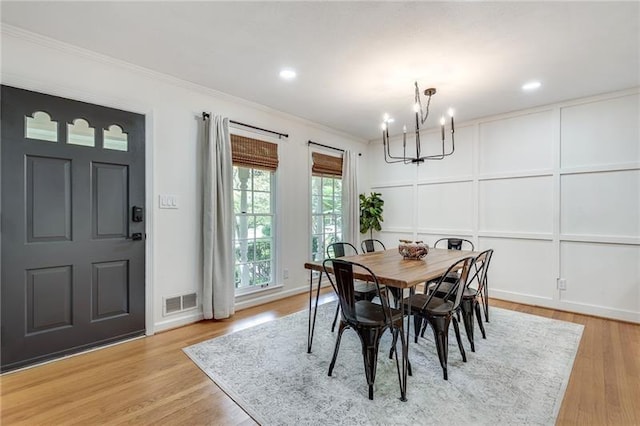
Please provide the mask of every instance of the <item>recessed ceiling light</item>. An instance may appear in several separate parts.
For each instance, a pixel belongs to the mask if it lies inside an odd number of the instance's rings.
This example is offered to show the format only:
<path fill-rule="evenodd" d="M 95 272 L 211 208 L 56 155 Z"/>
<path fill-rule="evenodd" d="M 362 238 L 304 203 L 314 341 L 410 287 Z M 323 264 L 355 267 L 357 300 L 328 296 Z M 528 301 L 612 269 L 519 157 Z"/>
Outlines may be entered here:
<path fill-rule="evenodd" d="M 296 78 L 297 74 L 295 70 L 289 68 L 285 68 L 280 71 L 280 77 L 285 80 L 291 80 Z"/>
<path fill-rule="evenodd" d="M 541 87 L 541 82 L 539 81 L 531 81 L 526 83 L 522 86 L 522 90 L 525 91 L 532 91 L 537 89 Z"/>

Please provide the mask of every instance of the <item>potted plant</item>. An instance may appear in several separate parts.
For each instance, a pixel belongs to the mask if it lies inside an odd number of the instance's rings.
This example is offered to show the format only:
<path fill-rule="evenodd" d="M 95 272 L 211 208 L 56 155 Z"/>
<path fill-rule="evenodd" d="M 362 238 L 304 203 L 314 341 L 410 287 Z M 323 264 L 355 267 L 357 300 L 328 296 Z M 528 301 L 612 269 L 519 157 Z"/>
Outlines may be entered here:
<path fill-rule="evenodd" d="M 361 193 L 359 197 L 360 201 L 360 232 L 364 234 L 368 231 L 370 232 L 370 238 L 373 238 L 373 230 L 380 231 L 381 229 L 381 223 L 383 220 L 383 210 L 384 200 L 381 199 L 381 193 L 373 192 L 368 196 Z"/>

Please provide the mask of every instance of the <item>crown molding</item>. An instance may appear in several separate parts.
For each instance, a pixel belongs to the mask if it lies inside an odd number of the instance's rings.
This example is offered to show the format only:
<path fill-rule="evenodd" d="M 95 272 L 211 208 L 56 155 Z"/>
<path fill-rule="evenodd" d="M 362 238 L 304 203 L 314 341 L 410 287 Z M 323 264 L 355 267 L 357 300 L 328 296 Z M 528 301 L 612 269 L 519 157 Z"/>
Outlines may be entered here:
<path fill-rule="evenodd" d="M 97 62 L 121 68 L 131 72 L 201 94 L 206 94 L 221 100 L 251 108 L 287 120 L 357 142 L 367 145 L 367 139 L 355 136 L 292 114 L 287 113 L 273 108 L 196 83 L 166 74 L 87 49 L 7 24 L 3 23 L 0 26 L 0 33 L 4 36 L 13 37 L 33 44 Z M 235 117 L 240 121 L 243 117 Z"/>
<path fill-rule="evenodd" d="M 475 126 L 492 122 L 534 114 L 545 112 L 552 112 L 558 109 L 569 108 L 574 106 L 613 99 L 628 96 L 640 94 L 640 86 L 635 86 L 630 88 L 567 100 L 537 106 L 520 110 L 511 111 L 507 112 L 468 120 L 460 123 L 456 123 L 456 129 Z M 430 128 L 419 131 L 425 134 L 436 132 L 437 128 Z M 367 140 L 367 145 L 379 143 L 381 138 Z M 399 138 L 403 135 L 400 133 L 390 136 L 391 141 Z"/>

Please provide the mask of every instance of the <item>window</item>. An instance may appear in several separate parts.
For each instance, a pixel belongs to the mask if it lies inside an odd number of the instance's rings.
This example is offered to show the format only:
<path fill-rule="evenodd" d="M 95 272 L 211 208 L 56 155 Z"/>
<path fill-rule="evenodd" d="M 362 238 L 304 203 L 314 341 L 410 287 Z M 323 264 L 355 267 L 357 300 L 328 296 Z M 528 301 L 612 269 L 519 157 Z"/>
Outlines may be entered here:
<path fill-rule="evenodd" d="M 58 138 L 58 124 L 56 121 L 52 121 L 50 115 L 42 111 L 35 111 L 30 118 L 30 116 L 25 116 L 25 138 L 41 140 L 53 142 L 57 142 Z"/>
<path fill-rule="evenodd" d="M 315 152 L 312 155 L 313 162 L 311 184 L 311 260 L 320 261 L 326 257 L 326 250 L 328 245 L 342 240 L 342 158 L 322 154 Z"/>
<path fill-rule="evenodd" d="M 275 275 L 275 225 L 275 172 L 277 168 L 277 144 L 231 135 L 232 143 L 234 203 L 235 226 L 233 243 L 235 255 L 235 282 L 236 294 L 242 294 L 257 288 L 262 288 L 273 284 Z"/>
<path fill-rule="evenodd" d="M 112 124 L 107 129 L 103 129 L 103 148 L 112 150 L 123 151 L 128 151 L 128 136 L 119 125 Z"/>
<path fill-rule="evenodd" d="M 91 127 L 87 121 L 81 118 L 73 119 L 73 124 L 67 124 L 67 144 L 94 147 L 95 145 L 95 129 Z"/>

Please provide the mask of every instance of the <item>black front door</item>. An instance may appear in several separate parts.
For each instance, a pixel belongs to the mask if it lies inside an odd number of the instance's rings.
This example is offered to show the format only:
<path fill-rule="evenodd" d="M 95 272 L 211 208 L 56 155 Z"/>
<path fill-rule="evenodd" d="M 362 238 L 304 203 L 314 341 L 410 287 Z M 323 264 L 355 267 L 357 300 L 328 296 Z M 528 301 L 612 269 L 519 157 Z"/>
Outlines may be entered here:
<path fill-rule="evenodd" d="M 145 329 L 144 138 L 144 116 L 133 113 L 10 87 L 2 85 L 1 100 L 1 229 L 1 369 L 5 371 L 86 348 L 145 333 Z"/>

